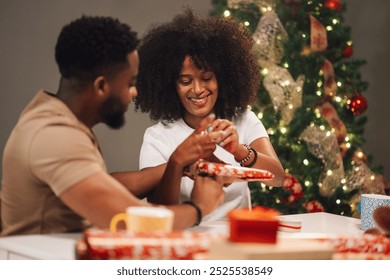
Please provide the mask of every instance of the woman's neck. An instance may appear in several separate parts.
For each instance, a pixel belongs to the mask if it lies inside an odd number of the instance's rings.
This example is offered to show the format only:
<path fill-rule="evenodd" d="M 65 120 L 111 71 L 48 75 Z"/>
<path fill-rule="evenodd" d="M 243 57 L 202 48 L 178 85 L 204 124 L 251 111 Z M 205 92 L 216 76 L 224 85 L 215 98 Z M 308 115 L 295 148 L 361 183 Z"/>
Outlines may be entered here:
<path fill-rule="evenodd" d="M 184 114 L 183 119 L 184 122 L 190 127 L 194 129 L 198 126 L 203 119 L 207 117 L 207 115 L 205 116 L 197 116 L 186 114 Z"/>

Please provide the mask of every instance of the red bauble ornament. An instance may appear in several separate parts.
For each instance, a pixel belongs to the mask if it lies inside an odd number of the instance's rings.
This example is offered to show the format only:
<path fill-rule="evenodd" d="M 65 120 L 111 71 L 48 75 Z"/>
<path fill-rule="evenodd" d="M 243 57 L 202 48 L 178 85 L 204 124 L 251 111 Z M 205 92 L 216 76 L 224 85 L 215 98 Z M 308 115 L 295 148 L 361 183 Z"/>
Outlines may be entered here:
<path fill-rule="evenodd" d="M 291 194 L 287 199 L 286 203 L 291 203 L 302 198 L 303 194 L 303 192 L 302 187 L 300 183 L 295 177 L 290 174 L 286 174 L 284 179 L 282 187 L 287 190 L 289 190 Z"/>
<path fill-rule="evenodd" d="M 339 12 L 342 10 L 342 5 L 340 1 L 341 0 L 326 0 L 325 2 L 325 6 L 328 8 L 336 11 Z"/>
<path fill-rule="evenodd" d="M 324 212 L 325 210 L 321 203 L 316 200 L 313 200 L 303 204 L 304 208 L 310 213 L 320 212 Z"/>
<path fill-rule="evenodd" d="M 348 46 L 343 50 L 342 55 L 344 58 L 348 58 L 352 56 L 353 52 L 353 50 L 352 46 Z"/>
<path fill-rule="evenodd" d="M 361 95 L 358 95 L 348 100 L 348 104 L 347 108 L 356 116 L 358 116 L 365 112 L 367 108 L 367 102 L 365 98 Z"/>

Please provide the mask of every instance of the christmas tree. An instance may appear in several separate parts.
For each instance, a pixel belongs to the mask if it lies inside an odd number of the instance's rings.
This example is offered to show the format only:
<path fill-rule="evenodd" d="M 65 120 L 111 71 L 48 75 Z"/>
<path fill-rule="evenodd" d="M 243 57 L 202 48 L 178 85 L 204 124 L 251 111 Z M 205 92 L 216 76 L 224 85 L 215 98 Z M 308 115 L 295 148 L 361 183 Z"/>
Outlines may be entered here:
<path fill-rule="evenodd" d="M 346 10 L 346 5 L 339 0 L 213 0 L 212 16 L 231 18 L 238 21 L 251 30 L 255 43 L 254 48 L 261 70 L 259 74 L 260 86 L 257 103 L 253 104 L 252 108 L 266 128 L 276 151 L 286 171 L 286 177 L 282 187 L 271 187 L 257 182 L 250 183 L 253 205 L 261 205 L 274 208 L 285 214 L 326 211 L 325 212 L 358 217 L 358 204 L 361 193 L 377 193 L 384 194 L 386 190 L 386 181 L 382 175 L 382 167 L 374 164 L 371 156 L 365 154 L 362 148 L 364 127 L 367 119 L 364 113 L 367 107 L 367 99 L 362 95 L 369 85 L 360 77 L 359 68 L 366 63 L 363 59 L 353 59 L 353 43 L 349 27 L 344 24 L 343 14 Z"/>

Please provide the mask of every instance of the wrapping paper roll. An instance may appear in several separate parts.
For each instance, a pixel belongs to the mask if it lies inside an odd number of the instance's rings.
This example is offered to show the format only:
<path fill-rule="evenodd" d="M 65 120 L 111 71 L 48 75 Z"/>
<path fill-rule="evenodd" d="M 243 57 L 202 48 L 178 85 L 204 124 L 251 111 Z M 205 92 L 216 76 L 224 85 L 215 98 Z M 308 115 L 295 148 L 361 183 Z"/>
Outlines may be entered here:
<path fill-rule="evenodd" d="M 192 175 L 222 176 L 228 177 L 232 177 L 236 181 L 251 181 L 268 180 L 273 178 L 274 174 L 271 172 L 266 170 L 236 166 L 225 164 L 210 162 L 202 160 L 198 160 L 191 168 L 190 172 L 191 170 Z"/>

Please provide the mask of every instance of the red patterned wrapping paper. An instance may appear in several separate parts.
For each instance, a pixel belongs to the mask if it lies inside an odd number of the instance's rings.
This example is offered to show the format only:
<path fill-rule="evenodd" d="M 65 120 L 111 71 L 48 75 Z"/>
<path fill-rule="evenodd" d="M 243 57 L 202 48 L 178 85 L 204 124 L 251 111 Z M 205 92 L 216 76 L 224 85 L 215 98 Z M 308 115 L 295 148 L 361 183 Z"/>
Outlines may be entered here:
<path fill-rule="evenodd" d="M 340 236 L 336 238 L 322 239 L 322 241 L 330 243 L 334 247 L 336 252 L 332 258 L 335 259 L 361 259 L 365 260 L 374 259 L 390 259 L 390 239 L 383 235 L 379 235 L 365 234 L 360 236 Z"/>
<path fill-rule="evenodd" d="M 251 168 L 229 165 L 227 164 L 215 163 L 202 160 L 198 160 L 192 168 L 192 173 L 197 175 L 201 174 L 205 174 L 211 176 L 219 176 L 232 177 L 239 181 L 241 180 L 248 181 L 254 181 L 272 179 L 275 175 L 271 172 L 266 170 Z"/>
<path fill-rule="evenodd" d="M 166 233 L 134 233 L 123 231 L 114 233 L 107 230 L 89 229 L 84 232 L 84 238 L 83 242 L 85 246 L 79 246 L 79 248 L 84 247 L 85 251 L 81 255 L 78 251 L 79 258 L 86 259 L 104 260 L 113 259 L 118 260 L 122 259 L 153 260 L 172 260 L 193 259 L 196 254 L 208 252 L 210 241 L 217 238 L 226 238 L 226 235 L 219 233 L 195 232 L 185 231 Z"/>

